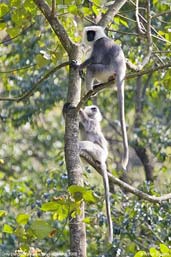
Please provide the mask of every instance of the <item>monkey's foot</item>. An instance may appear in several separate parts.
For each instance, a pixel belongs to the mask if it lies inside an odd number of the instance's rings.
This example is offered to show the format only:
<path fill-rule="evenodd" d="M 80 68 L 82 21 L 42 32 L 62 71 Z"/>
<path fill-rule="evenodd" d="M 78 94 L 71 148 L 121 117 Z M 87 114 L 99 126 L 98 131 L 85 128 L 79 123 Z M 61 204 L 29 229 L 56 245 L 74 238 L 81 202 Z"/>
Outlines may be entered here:
<path fill-rule="evenodd" d="M 116 74 L 114 74 L 108 78 L 108 81 L 112 81 L 115 80 L 116 76 Z"/>
<path fill-rule="evenodd" d="M 99 88 L 101 84 L 96 84 L 93 86 L 93 90 Z"/>

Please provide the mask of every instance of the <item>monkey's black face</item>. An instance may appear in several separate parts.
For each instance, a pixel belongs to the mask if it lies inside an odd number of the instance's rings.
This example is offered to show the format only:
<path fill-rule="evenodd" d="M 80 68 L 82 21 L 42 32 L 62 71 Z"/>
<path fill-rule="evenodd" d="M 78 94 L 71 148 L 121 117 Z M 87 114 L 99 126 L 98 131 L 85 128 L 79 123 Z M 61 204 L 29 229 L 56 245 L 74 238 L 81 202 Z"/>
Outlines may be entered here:
<path fill-rule="evenodd" d="M 96 120 L 100 122 L 102 120 L 102 116 L 100 112 L 98 107 L 94 105 L 90 106 L 86 106 L 84 109 L 85 113 L 87 114 L 89 118 Z"/>
<path fill-rule="evenodd" d="M 97 108 L 95 107 L 91 107 L 91 111 L 93 112 L 97 112 Z"/>
<path fill-rule="evenodd" d="M 96 32 L 92 30 L 88 30 L 90 31 L 87 31 L 87 41 L 89 42 L 94 41 L 95 35 Z"/>

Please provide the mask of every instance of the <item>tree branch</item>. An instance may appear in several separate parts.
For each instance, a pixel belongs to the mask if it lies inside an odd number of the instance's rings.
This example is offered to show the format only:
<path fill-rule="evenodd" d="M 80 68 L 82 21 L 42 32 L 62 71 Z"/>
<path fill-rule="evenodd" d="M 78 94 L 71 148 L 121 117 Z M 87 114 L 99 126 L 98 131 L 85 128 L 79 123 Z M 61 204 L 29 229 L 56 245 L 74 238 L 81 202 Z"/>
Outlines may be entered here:
<path fill-rule="evenodd" d="M 166 201 L 171 199 L 171 193 L 162 195 L 163 196 L 156 196 L 150 195 L 130 185 L 115 177 L 109 172 L 108 171 L 108 176 L 110 181 L 115 184 L 122 188 L 128 192 L 129 192 L 137 196 L 141 199 L 148 201 L 152 203 L 161 203 L 162 201 Z M 85 155 L 81 155 L 82 158 L 89 164 L 101 175 L 102 175 L 102 172 L 99 165 L 91 158 L 89 156 L 87 159 Z"/>
<path fill-rule="evenodd" d="M 33 94 L 40 84 L 52 74 L 61 68 L 66 66 L 70 64 L 70 62 L 65 62 L 52 69 L 41 78 L 35 83 L 34 83 L 32 87 L 29 91 L 22 95 L 18 97 L 4 97 L 0 96 L 0 101 L 14 101 L 19 102 L 26 99 L 27 98 L 33 95 Z"/>
<path fill-rule="evenodd" d="M 4 45 L 8 43 L 10 41 L 11 41 L 20 36 L 23 34 L 33 26 L 36 24 L 34 23 L 31 24 L 27 27 L 23 29 L 20 33 L 13 37 L 9 37 L 6 39 L 0 42 L 0 44 L 4 44 Z"/>
<path fill-rule="evenodd" d="M 147 19 L 146 23 L 147 25 L 147 29 L 145 30 L 144 26 L 142 29 L 142 25 L 139 19 L 139 16 L 142 17 L 139 13 L 139 0 L 136 0 L 136 4 L 135 6 L 136 12 L 135 10 L 137 24 L 138 28 L 140 34 L 144 36 L 146 34 L 147 41 L 148 45 L 148 50 L 146 56 L 145 55 L 141 63 L 136 65 L 131 63 L 128 59 L 127 61 L 127 65 L 133 70 L 137 71 L 141 71 L 145 65 L 149 62 L 152 52 L 152 44 L 153 44 L 152 40 L 151 27 L 151 23 L 150 4 L 150 0 L 147 0 Z"/>
<path fill-rule="evenodd" d="M 34 2 L 46 18 L 51 26 L 55 33 L 58 37 L 62 45 L 69 55 L 71 52 L 74 44 L 73 43 L 69 38 L 67 34 L 67 33 L 62 25 L 57 18 L 58 17 L 54 17 L 50 8 L 45 2 L 44 0 L 34 0 Z"/>
<path fill-rule="evenodd" d="M 76 107 L 76 108 L 78 112 L 82 105 L 84 105 L 88 100 L 88 99 L 96 94 L 106 88 L 110 88 L 113 87 L 114 83 L 115 83 L 115 79 L 109 81 L 108 82 L 102 83 L 95 85 L 94 86 L 93 90 L 88 91 L 87 94 L 82 97 L 80 101 Z M 139 71 L 135 73 L 130 73 L 126 75 L 125 79 L 130 79 L 134 78 L 138 76 L 146 75 L 147 74 L 152 73 L 161 69 L 169 68 L 171 67 L 171 63 L 167 63 L 169 64 L 161 65 L 163 66 L 154 67 L 150 69 L 142 71 Z"/>
<path fill-rule="evenodd" d="M 55 17 L 56 7 L 56 0 L 52 0 L 52 7 L 51 12 L 53 17 Z"/>
<path fill-rule="evenodd" d="M 155 36 L 153 33 L 153 37 L 154 37 L 164 42 L 168 42 L 166 43 L 171 44 L 171 42 L 163 37 L 163 36 L 158 33 L 158 31 L 154 28 L 155 27 L 151 25 L 151 30 L 155 32 L 158 36 Z M 143 17 L 145 16 L 142 16 L 140 13 L 139 15 L 143 21 L 147 24 L 147 20 Z M 135 5 L 134 2 L 131 1 L 132 4 Z"/>
<path fill-rule="evenodd" d="M 26 66 L 22 67 L 11 70 L 4 71 L 0 71 L 0 74 L 12 73 L 13 72 L 22 70 L 31 68 L 35 66 L 36 66 L 36 64 L 32 64 L 34 65 Z"/>
<path fill-rule="evenodd" d="M 153 19 L 164 15 L 171 14 L 171 10 L 167 11 L 164 11 L 160 13 L 153 15 L 152 18 Z"/>
<path fill-rule="evenodd" d="M 115 0 L 113 4 L 109 6 L 108 10 L 102 17 L 98 24 L 99 26 L 106 27 L 111 21 L 112 23 L 113 18 L 119 11 L 122 7 L 127 1 L 128 0 Z"/>
<path fill-rule="evenodd" d="M 93 90 L 88 91 L 81 99 L 76 108 L 76 109 L 78 112 L 82 105 L 84 105 L 87 101 L 88 99 L 100 91 L 106 88 L 113 86 L 113 85 L 115 82 L 115 80 L 112 80 L 108 82 L 102 83 L 95 85 L 94 86 Z"/>
<path fill-rule="evenodd" d="M 147 31 L 146 31 L 148 50 L 147 54 L 144 58 L 141 64 L 138 65 L 138 69 L 141 70 L 142 70 L 145 65 L 149 62 L 152 52 L 152 47 L 153 41 L 152 43 L 151 28 L 151 17 L 150 10 L 151 12 L 150 7 L 150 0 L 147 0 Z"/>
<path fill-rule="evenodd" d="M 136 0 L 135 14 L 137 23 L 138 30 L 140 34 L 144 35 L 145 33 L 145 29 L 143 25 L 140 21 L 139 16 L 139 0 Z"/>

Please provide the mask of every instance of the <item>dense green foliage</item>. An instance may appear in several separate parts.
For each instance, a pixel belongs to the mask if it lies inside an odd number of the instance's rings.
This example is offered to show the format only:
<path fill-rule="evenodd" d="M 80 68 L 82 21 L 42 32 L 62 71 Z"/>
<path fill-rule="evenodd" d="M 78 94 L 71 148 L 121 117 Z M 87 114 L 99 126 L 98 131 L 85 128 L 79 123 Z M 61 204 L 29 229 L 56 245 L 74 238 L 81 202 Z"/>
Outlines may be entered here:
<path fill-rule="evenodd" d="M 114 225 L 114 241 L 112 246 L 106 244 L 106 235 L 107 231 L 103 191 L 101 179 L 92 169 L 86 167 L 84 176 L 85 187 L 68 187 L 67 180 L 67 173 L 64 161 L 64 122 L 61 111 L 66 97 L 68 78 L 67 79 L 68 67 L 60 69 L 38 84 L 39 80 L 52 69 L 58 65 L 68 60 L 67 55 L 55 34 L 32 0 L 4 0 L 0 5 L 0 91 L 1 97 L 19 97 L 33 88 L 37 85 L 35 93 L 21 101 L 0 101 L 1 108 L 0 113 L 0 145 L 0 257 L 18 251 L 18 256 L 40 256 L 44 253 L 56 252 L 60 256 L 69 256 L 69 240 L 68 217 L 70 212 L 73 218 L 80 211 L 79 207 L 82 200 L 86 201 L 86 218 L 88 256 L 123 256 L 145 256 L 171 256 L 169 247 L 171 243 L 171 211 L 169 203 L 153 204 L 121 191 L 117 186 L 112 197 L 112 214 Z M 129 127 L 129 139 L 131 151 L 131 156 L 128 176 L 131 183 L 147 193 L 159 195 L 170 191 L 171 125 L 170 117 L 171 109 L 171 71 L 169 66 L 154 72 L 149 72 L 141 77 L 141 84 L 136 77 L 126 80 L 126 116 Z M 137 36 L 137 27 L 135 19 L 135 2 L 129 1 L 120 11 L 119 15 L 116 15 L 108 33 L 110 37 L 114 36 L 117 43 L 121 43 L 126 56 L 133 63 L 141 62 L 147 51 L 147 39 Z M 171 40 L 170 1 L 165 0 L 159 1 L 153 0 L 151 5 L 153 44 L 153 53 L 149 63 L 145 66 L 144 70 L 158 67 L 169 63 L 171 55 Z M 99 15 L 106 10 L 108 1 L 96 0 L 91 1 L 71 0 L 58 0 L 56 9 L 60 21 L 66 30 L 70 38 L 76 42 L 80 42 L 83 25 L 89 24 L 88 19 Z M 118 123 L 117 94 L 110 89 L 106 89 L 93 100 L 89 100 L 88 104 L 95 103 L 101 108 L 105 118 L 103 124 L 104 132 L 110 145 L 109 169 L 118 177 L 117 165 L 120 161 L 121 147 L 121 140 Z M 154 166 L 154 183 L 144 182 L 144 170 L 134 151 L 135 143 L 149 151 L 151 160 Z M 146 0 L 141 0 L 142 13 L 145 17 Z M 139 114 L 137 110 L 137 99 L 142 103 Z M 139 87 L 141 88 L 141 96 L 136 94 Z M 50 0 L 46 3 L 52 4 Z"/>

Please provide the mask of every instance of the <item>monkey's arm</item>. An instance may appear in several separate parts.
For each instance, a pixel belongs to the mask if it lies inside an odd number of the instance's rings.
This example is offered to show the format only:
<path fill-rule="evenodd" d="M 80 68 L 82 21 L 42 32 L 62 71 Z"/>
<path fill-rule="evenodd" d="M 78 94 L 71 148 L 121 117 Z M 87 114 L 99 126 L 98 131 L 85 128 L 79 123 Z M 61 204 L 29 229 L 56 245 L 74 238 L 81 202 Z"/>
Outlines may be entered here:
<path fill-rule="evenodd" d="M 86 113 L 83 109 L 80 109 L 79 113 L 80 115 L 80 120 L 85 130 L 89 129 L 91 123 L 90 119 Z"/>
<path fill-rule="evenodd" d="M 89 120 L 89 118 L 85 111 L 82 109 L 81 108 L 79 112 L 81 120 L 81 121 L 85 122 L 85 121 Z"/>
<path fill-rule="evenodd" d="M 83 70 L 85 68 L 90 64 L 92 63 L 92 57 L 89 58 L 82 63 L 83 64 L 77 64 L 77 61 L 73 60 L 71 64 L 74 68 L 78 68 L 79 70 Z"/>
<path fill-rule="evenodd" d="M 81 70 L 85 68 L 92 63 L 92 57 L 89 58 L 83 62 L 83 63 L 79 65 L 79 69 Z"/>

